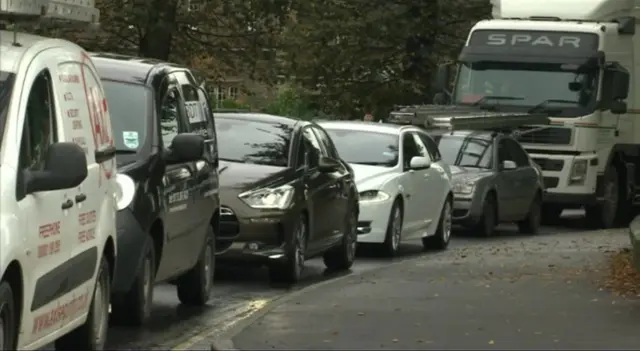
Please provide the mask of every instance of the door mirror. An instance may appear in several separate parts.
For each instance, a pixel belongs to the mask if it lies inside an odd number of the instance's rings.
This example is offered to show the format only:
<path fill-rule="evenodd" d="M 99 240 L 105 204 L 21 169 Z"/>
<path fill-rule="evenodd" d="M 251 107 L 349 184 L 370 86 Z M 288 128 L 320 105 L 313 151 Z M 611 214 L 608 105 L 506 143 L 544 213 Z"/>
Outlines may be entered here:
<path fill-rule="evenodd" d="M 448 92 L 448 88 L 451 76 L 451 68 L 454 66 L 450 63 L 446 63 L 448 64 L 443 64 L 439 65 L 437 69 L 434 77 L 433 86 L 433 90 L 437 92 L 442 92 L 444 93 Z"/>
<path fill-rule="evenodd" d="M 27 194 L 45 191 L 49 191 L 74 188 L 80 185 L 86 178 L 88 173 L 87 168 L 87 163 L 84 150 L 76 144 L 71 142 L 60 142 L 49 145 L 44 164 L 44 169 L 39 171 L 25 170 L 23 174 L 24 178 L 25 189 Z"/>
<path fill-rule="evenodd" d="M 515 162 L 510 160 L 504 160 L 502 164 L 502 170 L 512 170 L 517 168 L 517 166 Z"/>
<path fill-rule="evenodd" d="M 203 136 L 193 133 L 183 133 L 176 135 L 171 144 L 168 157 L 167 162 L 172 163 L 190 162 L 202 159 L 205 147 L 205 140 Z"/>
<path fill-rule="evenodd" d="M 611 97 L 610 95 L 611 100 L 623 100 L 627 99 L 629 90 L 629 86 L 630 80 L 629 73 L 621 67 L 616 67 L 612 68 L 607 69 L 611 77 Z"/>
<path fill-rule="evenodd" d="M 449 100 L 447 96 L 444 92 L 439 92 L 434 95 L 433 102 L 436 105 L 446 105 L 449 101 L 447 100 Z"/>
<path fill-rule="evenodd" d="M 326 173 L 330 173 L 335 171 L 339 169 L 341 165 L 339 161 L 329 157 L 324 156 L 319 158 L 318 165 L 318 170 L 321 172 Z"/>
<path fill-rule="evenodd" d="M 628 108 L 626 102 L 618 100 L 614 100 L 616 101 L 612 101 L 610 107 L 610 111 L 614 114 L 623 114 L 627 113 Z"/>
<path fill-rule="evenodd" d="M 427 158 L 425 157 L 415 156 L 411 159 L 410 164 L 410 169 L 413 170 L 419 170 L 426 169 L 430 168 L 431 164 L 431 161 Z"/>

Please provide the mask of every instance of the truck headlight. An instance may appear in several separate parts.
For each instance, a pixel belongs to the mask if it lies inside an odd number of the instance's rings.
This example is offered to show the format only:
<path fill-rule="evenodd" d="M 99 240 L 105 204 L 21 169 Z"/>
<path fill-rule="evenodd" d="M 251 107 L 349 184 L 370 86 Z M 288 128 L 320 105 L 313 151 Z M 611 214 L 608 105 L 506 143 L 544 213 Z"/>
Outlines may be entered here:
<path fill-rule="evenodd" d="M 240 194 L 238 197 L 249 206 L 255 209 L 285 209 L 289 207 L 293 199 L 294 189 L 291 185 L 284 185 L 276 188 L 267 188 L 249 191 Z"/>
<path fill-rule="evenodd" d="M 471 181 L 466 179 L 461 179 L 459 180 L 454 180 L 452 183 L 452 190 L 454 194 L 468 195 L 473 193 L 475 189 L 475 181 Z"/>
<path fill-rule="evenodd" d="M 367 190 L 369 191 L 364 191 L 359 193 L 359 201 L 362 202 L 381 202 L 386 200 L 390 198 L 390 197 L 387 193 L 377 190 Z"/>
<path fill-rule="evenodd" d="M 583 184 L 585 181 L 587 170 L 588 169 L 587 160 L 574 160 L 571 170 L 569 180 L 569 185 L 574 185 Z"/>

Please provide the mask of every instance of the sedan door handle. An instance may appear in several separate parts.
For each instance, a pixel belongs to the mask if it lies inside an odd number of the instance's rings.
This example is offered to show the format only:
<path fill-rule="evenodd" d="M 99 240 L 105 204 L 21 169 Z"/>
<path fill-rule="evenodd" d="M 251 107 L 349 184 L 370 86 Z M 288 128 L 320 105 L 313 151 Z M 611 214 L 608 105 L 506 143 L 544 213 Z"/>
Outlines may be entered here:
<path fill-rule="evenodd" d="M 78 203 L 84 202 L 87 198 L 88 197 L 84 194 L 79 194 L 75 196 L 75 202 Z"/>
<path fill-rule="evenodd" d="M 73 207 L 74 203 L 71 199 L 67 199 L 66 201 L 62 203 L 61 208 L 61 209 L 65 210 L 70 208 Z"/>

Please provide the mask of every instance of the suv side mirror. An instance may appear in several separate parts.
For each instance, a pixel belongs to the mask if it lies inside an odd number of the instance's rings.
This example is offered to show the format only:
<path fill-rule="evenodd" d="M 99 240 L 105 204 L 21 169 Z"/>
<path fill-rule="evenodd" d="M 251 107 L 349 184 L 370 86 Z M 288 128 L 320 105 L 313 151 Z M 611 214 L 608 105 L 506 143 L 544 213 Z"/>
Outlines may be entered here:
<path fill-rule="evenodd" d="M 190 162 L 202 159 L 205 148 L 205 140 L 203 136 L 193 133 L 182 133 L 175 136 L 169 149 L 168 162 L 171 163 Z"/>
<path fill-rule="evenodd" d="M 427 169 L 431 167 L 431 163 L 429 159 L 425 157 L 417 156 L 415 156 L 411 158 L 409 166 L 411 170 L 418 170 Z"/>
<path fill-rule="evenodd" d="M 335 171 L 339 169 L 341 165 L 339 161 L 329 157 L 324 156 L 319 158 L 318 165 L 318 170 L 321 172 L 326 173 L 330 173 Z"/>
<path fill-rule="evenodd" d="M 502 164 L 502 170 L 512 170 L 517 168 L 517 164 L 513 161 L 509 160 L 504 160 Z"/>
<path fill-rule="evenodd" d="M 88 174 L 87 166 L 87 162 L 84 150 L 76 144 L 71 142 L 59 142 L 49 146 L 45 159 L 43 170 L 36 171 L 30 170 L 25 170 L 23 174 L 26 194 L 29 194 L 44 191 L 49 191 L 73 188 L 79 186 L 86 178 Z"/>
<path fill-rule="evenodd" d="M 626 102 L 619 100 L 615 100 L 611 102 L 610 107 L 610 111 L 614 114 L 623 114 L 627 113 L 628 109 Z"/>

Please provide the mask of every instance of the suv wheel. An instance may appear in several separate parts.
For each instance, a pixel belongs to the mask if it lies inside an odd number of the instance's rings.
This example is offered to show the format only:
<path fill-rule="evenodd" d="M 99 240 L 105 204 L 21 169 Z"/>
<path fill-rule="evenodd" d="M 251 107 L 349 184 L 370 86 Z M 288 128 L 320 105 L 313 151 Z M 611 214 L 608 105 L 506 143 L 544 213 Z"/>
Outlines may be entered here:
<path fill-rule="evenodd" d="M 210 297 L 213 284 L 213 280 L 215 267 L 215 242 L 213 226 L 209 225 L 205 243 L 199 259 L 195 266 L 178 279 L 177 284 L 177 292 L 180 302 L 186 305 L 202 306 L 206 304 Z"/>

